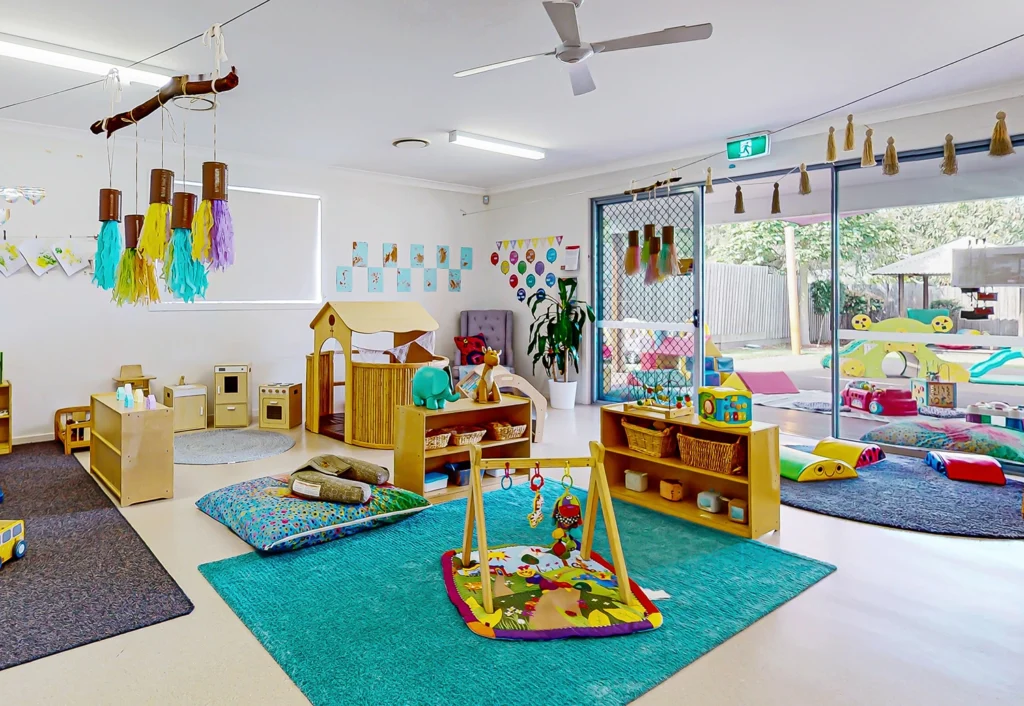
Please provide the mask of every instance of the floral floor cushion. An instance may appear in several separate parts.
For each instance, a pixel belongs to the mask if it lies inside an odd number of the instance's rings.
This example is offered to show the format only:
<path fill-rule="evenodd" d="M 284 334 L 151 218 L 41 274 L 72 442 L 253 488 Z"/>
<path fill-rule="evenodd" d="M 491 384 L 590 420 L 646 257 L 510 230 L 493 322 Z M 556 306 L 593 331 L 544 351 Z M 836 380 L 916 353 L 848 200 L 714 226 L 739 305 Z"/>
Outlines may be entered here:
<path fill-rule="evenodd" d="M 862 441 L 902 446 L 979 454 L 1017 463 L 1024 463 L 1024 433 L 1006 428 L 957 420 L 909 421 L 890 422 L 861 436 Z"/>
<path fill-rule="evenodd" d="M 470 567 L 463 567 L 461 551 L 451 550 L 442 556 L 443 575 L 449 597 L 471 630 L 484 637 L 511 640 L 548 640 L 572 637 L 605 637 L 655 629 L 663 623 L 661 613 L 632 580 L 629 586 L 635 599 L 627 606 L 619 600 L 617 578 L 612 567 L 594 551 L 589 561 L 582 560 L 578 551 L 571 551 L 566 560 L 555 556 L 549 547 L 509 545 L 489 549 L 488 557 L 493 586 L 493 613 L 487 614 L 483 606 L 482 587 L 477 551 L 472 552 Z"/>
<path fill-rule="evenodd" d="M 229 528 L 244 541 L 260 551 L 281 552 L 315 545 L 399 521 L 429 507 L 429 502 L 418 494 L 389 485 L 373 486 L 370 500 L 364 504 L 352 505 L 303 499 L 289 493 L 288 476 L 257 478 L 211 492 L 197 501 L 196 505 L 200 510 Z"/>

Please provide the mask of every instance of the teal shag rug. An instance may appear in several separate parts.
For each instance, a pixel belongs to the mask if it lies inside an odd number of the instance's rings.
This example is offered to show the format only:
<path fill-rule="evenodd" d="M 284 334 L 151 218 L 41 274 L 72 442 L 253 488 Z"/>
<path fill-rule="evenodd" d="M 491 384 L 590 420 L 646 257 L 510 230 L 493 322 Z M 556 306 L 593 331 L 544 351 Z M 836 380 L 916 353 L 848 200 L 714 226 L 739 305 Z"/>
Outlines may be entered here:
<path fill-rule="evenodd" d="M 460 545 L 466 501 L 455 501 L 427 509 L 400 523 L 292 553 L 268 555 L 252 553 L 199 566 L 200 571 L 315 706 L 366 704 L 438 704 L 464 700 L 492 704 L 627 704 L 833 572 L 834 566 L 621 502 L 614 504 L 630 577 L 646 590 L 666 590 L 672 598 L 656 601 L 665 621 L 657 630 L 618 637 L 537 642 L 491 640 L 472 634 L 447 596 L 441 570 L 441 554 Z M 533 494 L 526 485 L 484 494 L 489 544 L 549 543 L 552 522 L 533 530 L 527 523 Z M 601 517 L 594 549 L 610 558 Z M 546 508 L 554 502 L 554 490 L 546 494 Z"/>

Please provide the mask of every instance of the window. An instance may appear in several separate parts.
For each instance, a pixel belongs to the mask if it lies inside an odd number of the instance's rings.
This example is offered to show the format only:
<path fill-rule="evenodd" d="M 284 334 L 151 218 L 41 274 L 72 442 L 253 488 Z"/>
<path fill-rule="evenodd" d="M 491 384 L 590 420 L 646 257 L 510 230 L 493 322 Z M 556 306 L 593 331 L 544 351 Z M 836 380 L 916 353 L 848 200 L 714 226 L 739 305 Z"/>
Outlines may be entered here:
<path fill-rule="evenodd" d="M 14 525 L 12 529 L 13 536 L 17 536 L 21 534 L 22 530 L 22 524 L 20 523 L 15 525 Z"/>
<path fill-rule="evenodd" d="M 10 528 L 4 532 L 2 536 L 2 540 L 0 540 L 0 543 L 7 543 L 12 538 L 12 532 Z"/>

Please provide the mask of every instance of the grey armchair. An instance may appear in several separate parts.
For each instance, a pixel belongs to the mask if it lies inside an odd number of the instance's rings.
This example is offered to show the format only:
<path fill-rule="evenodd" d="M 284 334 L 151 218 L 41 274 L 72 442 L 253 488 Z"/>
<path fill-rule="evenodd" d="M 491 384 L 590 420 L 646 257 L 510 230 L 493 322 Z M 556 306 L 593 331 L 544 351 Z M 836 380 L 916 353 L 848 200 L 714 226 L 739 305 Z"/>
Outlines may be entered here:
<path fill-rule="evenodd" d="M 482 334 L 489 347 L 502 351 L 501 362 L 502 366 L 514 372 L 513 323 L 513 312 L 509 310 L 468 310 L 461 312 L 460 331 L 460 336 L 466 336 Z M 458 380 L 471 368 L 464 363 L 459 352 L 456 347 L 454 360 L 455 364 L 454 373 Z"/>

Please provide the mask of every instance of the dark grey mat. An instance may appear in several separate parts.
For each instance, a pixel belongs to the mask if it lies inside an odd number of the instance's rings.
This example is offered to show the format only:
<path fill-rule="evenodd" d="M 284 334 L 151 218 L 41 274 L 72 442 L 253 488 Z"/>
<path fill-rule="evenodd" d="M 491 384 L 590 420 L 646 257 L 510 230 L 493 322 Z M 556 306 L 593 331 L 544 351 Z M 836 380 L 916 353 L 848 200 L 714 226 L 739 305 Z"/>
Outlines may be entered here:
<path fill-rule="evenodd" d="M 781 499 L 784 504 L 822 514 L 883 526 L 929 533 L 980 538 L 1024 539 L 1024 518 L 1021 513 L 1024 484 L 1008 478 L 1006 486 L 1000 486 L 954 481 L 933 470 L 921 459 L 891 455 L 884 460 L 858 470 L 859 477 L 846 480 L 801 483 L 782 478 Z M 793 446 L 801 450 L 812 451 L 810 446 Z"/>
<path fill-rule="evenodd" d="M 73 456 L 65 456 L 55 442 L 16 446 L 11 455 L 0 456 L 0 484 L 6 496 L 0 507 L 0 518 L 26 520 L 26 556 L 0 566 L 0 670 L 191 613 L 193 604 L 150 551 L 148 547 Z"/>

